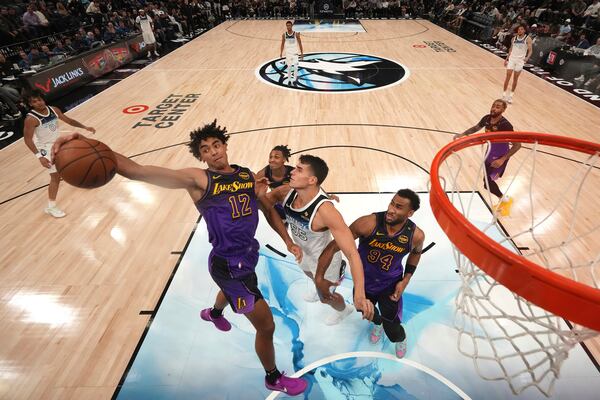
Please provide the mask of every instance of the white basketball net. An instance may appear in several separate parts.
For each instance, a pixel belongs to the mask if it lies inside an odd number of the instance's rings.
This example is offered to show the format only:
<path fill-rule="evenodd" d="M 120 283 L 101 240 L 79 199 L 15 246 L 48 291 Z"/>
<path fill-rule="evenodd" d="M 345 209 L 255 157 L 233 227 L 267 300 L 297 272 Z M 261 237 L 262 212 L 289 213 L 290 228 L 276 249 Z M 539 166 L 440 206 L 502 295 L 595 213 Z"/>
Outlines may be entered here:
<path fill-rule="evenodd" d="M 462 214 L 482 231 L 503 245 L 516 251 L 515 245 L 530 248 L 521 254 L 539 265 L 573 280 L 599 288 L 600 260 L 600 244 L 593 243 L 592 236 L 600 232 L 600 217 L 597 207 L 588 207 L 597 203 L 597 195 L 589 189 L 600 187 L 599 155 L 588 155 L 535 144 L 524 147 L 511 159 L 504 177 L 497 181 L 503 193 L 514 198 L 512 216 L 505 218 L 486 210 L 482 214 L 479 192 L 490 206 L 499 200 L 482 187 L 489 143 L 464 149 L 450 155 L 440 166 L 439 172 L 449 199 Z M 563 318 L 554 315 L 518 296 L 488 276 L 455 248 L 454 253 L 463 285 L 456 299 L 455 327 L 459 330 L 458 348 L 461 353 L 472 358 L 478 374 L 485 380 L 506 380 L 515 395 L 532 386 L 547 396 L 551 395 L 555 381 L 559 378 L 561 365 L 569 354 L 569 350 L 580 342 L 596 336 L 599 332 L 573 324 L 569 327 Z M 558 181 L 548 181 L 548 176 L 566 176 Z M 546 152 L 559 153 L 564 157 L 553 157 Z M 552 235 L 558 228 L 563 235 Z M 505 228 L 506 232 L 499 226 L 499 220 Z"/>

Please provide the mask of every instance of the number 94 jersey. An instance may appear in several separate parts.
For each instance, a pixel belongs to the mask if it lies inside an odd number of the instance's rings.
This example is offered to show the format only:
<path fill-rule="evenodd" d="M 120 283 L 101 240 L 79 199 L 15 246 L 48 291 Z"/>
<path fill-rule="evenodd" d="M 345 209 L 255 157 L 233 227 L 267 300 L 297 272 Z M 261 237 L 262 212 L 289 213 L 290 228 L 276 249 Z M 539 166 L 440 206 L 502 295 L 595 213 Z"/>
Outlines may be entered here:
<path fill-rule="evenodd" d="M 403 275 L 403 267 L 402 260 L 410 251 L 412 247 L 412 240 L 416 225 L 414 222 L 408 219 L 401 231 L 392 236 L 388 236 L 387 230 L 385 226 L 385 212 L 376 212 L 376 227 L 369 236 L 360 238 L 358 249 L 363 265 L 365 278 L 365 289 L 367 293 L 376 294 L 386 289 L 391 285 L 399 281 Z"/>
<path fill-rule="evenodd" d="M 213 253 L 221 257 L 229 259 L 243 256 L 251 252 L 258 252 L 259 245 L 255 237 L 258 224 L 258 211 L 257 198 L 255 192 L 255 181 L 252 173 L 249 169 L 235 165 L 231 165 L 235 171 L 231 173 L 224 173 L 207 170 L 208 182 L 207 189 L 203 197 L 195 205 L 206 222 L 209 234 L 209 241 L 213 247 Z"/>

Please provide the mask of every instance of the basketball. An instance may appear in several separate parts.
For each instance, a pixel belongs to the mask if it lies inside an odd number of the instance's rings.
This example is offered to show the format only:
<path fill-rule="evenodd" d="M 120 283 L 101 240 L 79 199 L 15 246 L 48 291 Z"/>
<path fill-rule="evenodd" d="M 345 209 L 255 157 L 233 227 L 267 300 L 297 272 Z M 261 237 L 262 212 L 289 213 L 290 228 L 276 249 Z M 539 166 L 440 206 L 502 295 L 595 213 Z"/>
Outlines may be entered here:
<path fill-rule="evenodd" d="M 55 156 L 54 162 L 58 173 L 68 183 L 77 187 L 90 189 L 102 186 L 111 180 L 114 176 L 116 172 L 116 159 L 114 154 L 108 146 L 101 142 L 93 139 L 86 138 L 84 139 L 74 139 L 63 144 Z"/>

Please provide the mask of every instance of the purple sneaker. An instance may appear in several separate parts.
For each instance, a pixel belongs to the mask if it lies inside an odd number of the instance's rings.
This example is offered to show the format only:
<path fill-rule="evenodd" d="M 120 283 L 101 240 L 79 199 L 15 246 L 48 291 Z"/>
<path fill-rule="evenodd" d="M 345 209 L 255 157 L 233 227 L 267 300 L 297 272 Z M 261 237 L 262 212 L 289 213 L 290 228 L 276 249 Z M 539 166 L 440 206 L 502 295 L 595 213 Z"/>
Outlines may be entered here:
<path fill-rule="evenodd" d="M 306 389 L 308 384 L 304 379 L 300 378 L 293 378 L 285 376 L 285 373 L 282 374 L 273 385 L 269 384 L 265 378 L 265 384 L 266 388 L 270 390 L 283 392 L 289 395 L 294 396 L 303 393 Z"/>
<path fill-rule="evenodd" d="M 229 331 L 231 328 L 231 324 L 227 320 L 226 318 L 222 316 L 217 318 L 212 318 L 210 314 L 211 308 L 206 308 L 208 309 L 205 309 L 200 312 L 200 316 L 203 320 L 211 322 L 213 322 L 217 329 L 221 330 L 222 331 Z"/>

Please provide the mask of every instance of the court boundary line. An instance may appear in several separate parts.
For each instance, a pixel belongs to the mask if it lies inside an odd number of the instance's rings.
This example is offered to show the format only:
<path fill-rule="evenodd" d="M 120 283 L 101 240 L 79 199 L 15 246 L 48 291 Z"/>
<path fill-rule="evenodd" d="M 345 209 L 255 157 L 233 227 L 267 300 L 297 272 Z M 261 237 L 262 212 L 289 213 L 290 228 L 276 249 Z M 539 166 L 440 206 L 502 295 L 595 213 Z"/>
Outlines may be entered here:
<path fill-rule="evenodd" d="M 167 293 L 183 259 L 194 236 L 198 225 L 202 219 L 202 215 L 200 215 L 190 233 L 185 245 L 178 258 L 175 265 L 170 274 L 166 282 L 162 292 L 157 302 L 149 314 L 139 314 L 142 315 L 150 315 L 143 332 L 140 338 L 120 379 L 111 398 L 112 400 L 116 400 L 124 384 L 129 372 L 135 361 L 139 352 L 150 329 L 153 321 Z"/>
<path fill-rule="evenodd" d="M 397 40 L 417 36 L 429 31 L 430 28 L 421 23 L 422 19 L 403 19 L 399 20 L 368 20 L 371 21 L 384 21 L 388 22 L 397 21 L 395 22 L 404 21 L 411 21 L 416 23 L 425 30 L 407 35 L 403 35 L 395 37 L 374 39 L 350 40 L 329 40 L 307 41 L 307 43 L 349 43 L 372 42 L 391 40 Z M 285 21 L 283 20 L 255 20 L 237 20 L 232 24 L 225 28 L 225 31 L 233 35 L 250 39 L 274 42 L 280 41 L 280 38 L 274 39 L 250 36 L 228 30 L 242 21 Z M 369 34 L 368 30 L 363 25 L 363 29 L 365 29 L 365 33 Z M 358 19 L 358 21 L 362 24 L 362 19 Z"/>
<path fill-rule="evenodd" d="M 325 357 L 312 363 L 293 374 L 291 376 L 297 378 L 325 364 L 353 357 L 358 358 L 378 358 L 385 359 L 399 363 L 408 365 L 429 375 L 445 385 L 458 395 L 465 400 L 473 400 L 466 393 L 451 381 L 435 370 L 413 360 L 407 359 L 399 359 L 392 354 L 370 351 L 357 351 L 353 352 L 340 353 L 336 355 Z M 277 392 L 273 391 L 265 400 L 272 400 L 277 398 L 282 392 Z"/>

